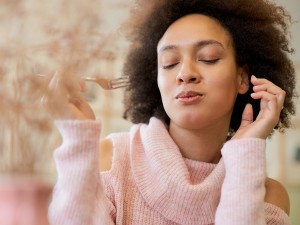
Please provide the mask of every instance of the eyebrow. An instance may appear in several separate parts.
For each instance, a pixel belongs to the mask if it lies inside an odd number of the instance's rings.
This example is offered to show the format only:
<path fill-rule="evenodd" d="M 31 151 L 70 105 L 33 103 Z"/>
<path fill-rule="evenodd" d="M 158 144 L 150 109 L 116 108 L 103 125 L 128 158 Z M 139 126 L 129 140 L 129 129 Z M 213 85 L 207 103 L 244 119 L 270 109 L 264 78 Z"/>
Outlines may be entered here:
<path fill-rule="evenodd" d="M 201 40 L 203 41 L 199 41 L 194 44 L 194 47 L 202 48 L 206 46 L 213 45 L 217 45 L 223 48 L 224 50 L 224 46 L 219 42 L 215 40 Z M 158 53 L 168 50 L 178 49 L 177 48 L 179 47 L 176 45 L 168 45 L 161 47 L 158 51 Z"/>

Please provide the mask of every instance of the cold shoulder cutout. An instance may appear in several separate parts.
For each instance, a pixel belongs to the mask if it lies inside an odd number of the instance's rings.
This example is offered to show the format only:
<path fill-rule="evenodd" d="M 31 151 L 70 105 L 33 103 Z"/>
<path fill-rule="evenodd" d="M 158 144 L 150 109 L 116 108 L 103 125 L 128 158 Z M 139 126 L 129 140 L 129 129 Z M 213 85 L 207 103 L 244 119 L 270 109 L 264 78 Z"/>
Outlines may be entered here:
<path fill-rule="evenodd" d="M 269 178 L 267 178 L 265 184 L 266 189 L 265 202 L 272 204 L 278 207 L 284 211 L 287 215 L 289 215 L 290 207 L 290 203 L 289 196 L 286 190 L 283 185 L 279 182 L 273 179 Z"/>
<path fill-rule="evenodd" d="M 111 169 L 112 163 L 113 149 L 113 145 L 111 140 L 107 138 L 104 139 L 100 141 L 99 152 L 100 150 L 99 157 L 99 167 L 101 172 L 108 171 Z"/>

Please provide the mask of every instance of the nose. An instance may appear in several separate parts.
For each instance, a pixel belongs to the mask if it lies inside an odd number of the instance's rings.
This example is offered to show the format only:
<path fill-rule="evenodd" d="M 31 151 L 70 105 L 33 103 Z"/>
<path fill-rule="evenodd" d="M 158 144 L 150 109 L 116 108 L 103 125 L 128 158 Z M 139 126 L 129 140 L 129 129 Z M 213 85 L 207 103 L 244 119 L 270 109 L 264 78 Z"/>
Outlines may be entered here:
<path fill-rule="evenodd" d="M 187 62 L 183 63 L 176 78 L 176 79 L 179 84 L 182 83 L 199 83 L 201 78 L 201 77 L 198 70 L 197 69 L 196 64 L 195 66 L 193 62 Z"/>

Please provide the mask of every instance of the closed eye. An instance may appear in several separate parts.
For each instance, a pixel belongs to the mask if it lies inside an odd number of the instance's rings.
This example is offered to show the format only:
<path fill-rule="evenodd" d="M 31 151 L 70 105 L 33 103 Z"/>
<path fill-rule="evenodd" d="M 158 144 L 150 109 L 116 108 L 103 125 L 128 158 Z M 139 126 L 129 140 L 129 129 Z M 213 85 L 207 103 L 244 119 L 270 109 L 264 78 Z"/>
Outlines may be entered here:
<path fill-rule="evenodd" d="M 179 63 L 173 63 L 175 64 L 163 65 L 162 68 L 165 69 L 171 69 L 177 65 Z"/>
<path fill-rule="evenodd" d="M 198 60 L 206 64 L 213 64 L 217 63 L 220 59 L 218 57 L 217 59 L 209 60 Z"/>

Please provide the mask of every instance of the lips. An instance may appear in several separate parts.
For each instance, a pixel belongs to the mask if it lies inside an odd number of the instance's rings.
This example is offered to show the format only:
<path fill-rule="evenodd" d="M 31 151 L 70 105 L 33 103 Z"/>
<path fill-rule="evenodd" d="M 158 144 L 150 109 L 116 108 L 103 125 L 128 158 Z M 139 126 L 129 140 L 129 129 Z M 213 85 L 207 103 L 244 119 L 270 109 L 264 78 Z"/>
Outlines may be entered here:
<path fill-rule="evenodd" d="M 180 103 L 187 104 L 192 104 L 197 103 L 202 100 L 203 96 L 204 96 L 203 94 L 199 92 L 189 91 L 183 91 L 185 92 L 181 92 L 177 95 L 176 96 L 176 101 L 177 99 Z"/>
<path fill-rule="evenodd" d="M 183 92 L 179 93 L 176 97 L 176 99 L 185 98 L 191 98 L 197 96 L 203 96 L 203 94 L 198 92 L 190 91 L 186 92 Z"/>

